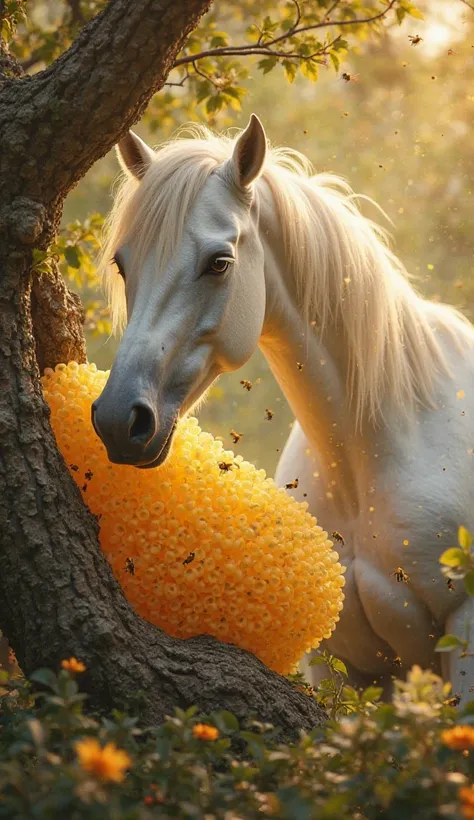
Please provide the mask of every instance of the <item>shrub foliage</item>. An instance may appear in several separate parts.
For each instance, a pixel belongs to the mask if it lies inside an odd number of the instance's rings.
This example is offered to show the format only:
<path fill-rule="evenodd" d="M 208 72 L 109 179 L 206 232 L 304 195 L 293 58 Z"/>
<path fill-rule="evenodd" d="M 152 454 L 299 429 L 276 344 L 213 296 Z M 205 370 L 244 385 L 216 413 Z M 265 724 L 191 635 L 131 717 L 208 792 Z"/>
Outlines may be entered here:
<path fill-rule="evenodd" d="M 194 818 L 232 820 L 270 816 L 294 820 L 364 818 L 385 818 L 393 820 L 473 817 L 474 701 L 461 710 L 449 699 L 449 688 L 435 674 L 413 667 L 406 682 L 395 681 L 392 702 L 380 703 L 379 690 L 372 688 L 352 698 L 350 708 L 339 699 L 328 702 L 333 715 L 324 728 L 302 736 L 291 746 L 277 744 L 274 727 L 250 720 L 242 727 L 231 713 L 198 714 L 194 708 L 184 712 L 177 709 L 160 727 L 143 727 L 140 722 L 140 692 L 134 717 L 117 711 L 107 717 L 87 715 L 78 682 L 86 671 L 81 663 L 70 658 L 57 674 L 41 669 L 28 682 L 20 678 L 4 680 L 0 704 L 0 818 L 34 818 L 52 820 L 67 818 Z"/>

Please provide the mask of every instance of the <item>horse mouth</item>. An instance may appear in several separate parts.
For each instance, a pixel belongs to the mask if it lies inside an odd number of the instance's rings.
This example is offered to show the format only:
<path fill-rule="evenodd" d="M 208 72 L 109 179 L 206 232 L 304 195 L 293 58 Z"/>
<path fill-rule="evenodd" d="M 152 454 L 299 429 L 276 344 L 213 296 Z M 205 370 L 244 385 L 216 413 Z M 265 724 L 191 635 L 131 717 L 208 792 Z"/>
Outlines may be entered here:
<path fill-rule="evenodd" d="M 151 469 L 159 466 L 164 463 L 169 454 L 171 448 L 173 436 L 177 426 L 178 420 L 178 415 L 174 419 L 158 453 L 151 461 L 134 465 L 135 466 L 141 469 Z"/>

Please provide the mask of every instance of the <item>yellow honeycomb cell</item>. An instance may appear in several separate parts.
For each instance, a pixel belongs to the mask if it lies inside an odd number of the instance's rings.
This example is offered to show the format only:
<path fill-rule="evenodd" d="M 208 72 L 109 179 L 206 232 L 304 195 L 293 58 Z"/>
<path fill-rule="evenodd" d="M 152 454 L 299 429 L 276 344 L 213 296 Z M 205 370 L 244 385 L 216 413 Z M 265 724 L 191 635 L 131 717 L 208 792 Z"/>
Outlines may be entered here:
<path fill-rule="evenodd" d="M 300 657 L 333 632 L 343 605 L 343 571 L 328 535 L 307 511 L 307 505 L 295 501 L 254 466 L 224 448 L 222 442 L 201 431 L 195 418 L 187 417 L 178 424 L 171 453 L 165 464 L 155 469 L 143 470 L 109 463 L 104 446 L 93 430 L 90 418 L 91 404 L 104 388 L 109 373 L 97 370 L 95 364 L 80 365 L 74 362 L 45 371 L 42 381 L 44 395 L 51 409 L 51 421 L 59 448 L 91 511 L 100 517 L 100 544 L 130 604 L 144 618 L 174 637 L 185 638 L 206 633 L 254 653 L 268 666 L 283 675 L 295 670 Z M 226 472 L 218 464 L 233 464 Z"/>

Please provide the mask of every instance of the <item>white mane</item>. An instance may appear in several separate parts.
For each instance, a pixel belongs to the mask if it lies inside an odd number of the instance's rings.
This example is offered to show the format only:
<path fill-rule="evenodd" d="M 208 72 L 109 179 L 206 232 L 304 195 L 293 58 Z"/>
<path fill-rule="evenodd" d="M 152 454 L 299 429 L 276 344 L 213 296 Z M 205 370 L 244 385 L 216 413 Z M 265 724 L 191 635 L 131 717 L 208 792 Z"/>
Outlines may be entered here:
<path fill-rule="evenodd" d="M 271 189 L 283 237 L 290 270 L 294 276 L 304 318 L 316 321 L 316 332 L 324 333 L 331 324 L 333 332 L 343 333 L 348 352 L 348 390 L 355 409 L 356 424 L 367 414 L 374 419 L 381 413 L 382 402 L 388 398 L 403 415 L 409 414 L 417 401 L 431 403 L 434 374 L 447 369 L 441 348 L 429 317 L 436 313 L 436 322 L 454 336 L 470 334 L 468 321 L 451 308 L 426 302 L 417 295 L 408 281 L 405 268 L 388 247 L 385 232 L 358 211 L 355 195 L 343 180 L 331 174 L 314 175 L 307 159 L 294 150 L 270 148 L 262 176 Z M 101 262 L 116 329 L 123 327 L 125 320 L 124 284 L 110 261 L 119 246 L 134 237 L 135 264 L 140 264 L 150 247 L 156 246 L 158 270 L 162 268 L 179 244 L 190 208 L 212 171 L 231 157 L 236 137 L 216 136 L 203 127 L 194 126 L 178 138 L 163 144 L 157 151 L 155 160 L 140 183 L 128 177 L 121 181 L 112 211 L 107 222 Z M 259 182 L 254 188 L 259 197 Z"/>

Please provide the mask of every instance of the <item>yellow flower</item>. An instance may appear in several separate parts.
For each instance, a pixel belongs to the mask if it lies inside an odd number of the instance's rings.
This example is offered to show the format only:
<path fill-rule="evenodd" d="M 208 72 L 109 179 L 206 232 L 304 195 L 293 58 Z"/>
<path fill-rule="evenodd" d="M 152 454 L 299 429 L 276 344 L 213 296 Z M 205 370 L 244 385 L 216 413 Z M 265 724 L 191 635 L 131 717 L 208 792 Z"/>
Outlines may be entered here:
<path fill-rule="evenodd" d="M 459 791 L 459 797 L 461 804 L 461 812 L 463 817 L 471 820 L 474 816 L 474 790 L 473 786 L 468 787 L 462 787 Z"/>
<path fill-rule="evenodd" d="M 193 728 L 193 733 L 194 737 L 199 738 L 205 740 L 216 740 L 219 736 L 219 731 L 214 727 L 206 724 L 198 723 Z"/>
<path fill-rule="evenodd" d="M 76 742 L 75 748 L 81 767 L 87 772 L 102 780 L 107 781 L 121 782 L 125 776 L 125 770 L 130 766 L 132 761 L 126 752 L 117 748 L 114 743 L 109 743 L 102 747 L 96 739 L 88 737 Z"/>
<path fill-rule="evenodd" d="M 441 742 L 450 748 L 456 750 L 465 750 L 474 747 L 474 727 L 462 725 L 458 725 L 451 729 L 443 731 L 441 734 Z"/>
<path fill-rule="evenodd" d="M 84 672 L 86 671 L 86 666 L 82 662 L 77 660 L 75 657 L 72 657 L 67 660 L 62 660 L 61 664 L 62 668 L 72 673 L 72 674 Z"/>

